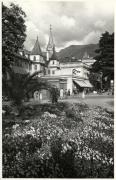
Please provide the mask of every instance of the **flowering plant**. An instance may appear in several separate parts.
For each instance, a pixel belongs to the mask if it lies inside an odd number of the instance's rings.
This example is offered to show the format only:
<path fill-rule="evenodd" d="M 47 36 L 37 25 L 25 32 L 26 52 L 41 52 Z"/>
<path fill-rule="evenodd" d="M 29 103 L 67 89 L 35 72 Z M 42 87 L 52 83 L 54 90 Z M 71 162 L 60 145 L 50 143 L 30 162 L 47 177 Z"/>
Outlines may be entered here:
<path fill-rule="evenodd" d="M 3 132 L 3 177 L 17 177 L 28 178 L 32 177 L 39 178 L 45 177 L 54 178 L 62 177 L 67 178 L 92 178 L 113 177 L 113 164 L 114 166 L 113 157 L 113 140 L 113 128 L 114 128 L 112 115 L 105 110 L 99 107 L 93 107 L 91 108 L 84 104 L 76 104 L 70 105 L 70 109 L 73 111 L 72 114 L 67 114 L 68 109 L 69 109 L 68 105 L 64 104 L 64 110 L 58 103 L 52 110 L 53 113 L 48 112 L 46 108 L 40 107 L 45 110 L 39 117 L 38 115 L 32 119 L 26 120 L 25 119 L 26 123 L 18 123 L 18 122 L 9 129 L 6 126 Z M 60 112 L 62 113 L 55 113 Z"/>

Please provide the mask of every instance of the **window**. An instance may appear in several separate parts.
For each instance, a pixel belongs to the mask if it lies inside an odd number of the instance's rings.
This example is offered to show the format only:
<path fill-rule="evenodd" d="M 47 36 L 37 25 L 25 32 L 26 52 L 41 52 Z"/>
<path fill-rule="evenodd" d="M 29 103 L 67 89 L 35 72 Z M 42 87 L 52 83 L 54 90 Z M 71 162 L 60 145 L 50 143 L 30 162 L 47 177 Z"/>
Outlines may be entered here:
<path fill-rule="evenodd" d="M 53 63 L 54 65 L 54 60 Z"/>
<path fill-rule="evenodd" d="M 35 64 L 34 69 L 37 70 L 37 65 L 36 66 Z"/>
<path fill-rule="evenodd" d="M 48 70 L 48 74 L 50 74 L 50 70 Z"/>
<path fill-rule="evenodd" d="M 52 74 L 55 74 L 55 71 L 53 69 Z"/>
<path fill-rule="evenodd" d="M 34 61 L 36 61 L 36 56 L 34 56 Z"/>

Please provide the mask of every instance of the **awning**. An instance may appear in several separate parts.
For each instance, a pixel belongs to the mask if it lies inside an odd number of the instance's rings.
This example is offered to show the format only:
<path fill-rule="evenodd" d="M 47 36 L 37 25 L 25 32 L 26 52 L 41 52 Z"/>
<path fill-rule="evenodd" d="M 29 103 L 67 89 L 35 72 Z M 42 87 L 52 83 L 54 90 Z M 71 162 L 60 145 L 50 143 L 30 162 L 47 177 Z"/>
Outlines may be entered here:
<path fill-rule="evenodd" d="M 91 88 L 93 87 L 91 83 L 90 84 L 89 80 L 74 80 L 74 82 L 78 84 L 80 87 L 84 87 Z"/>
<path fill-rule="evenodd" d="M 81 87 L 86 87 L 86 83 L 85 85 L 84 81 L 80 80 L 74 80 L 75 84 L 76 83 Z"/>
<path fill-rule="evenodd" d="M 84 80 L 84 81 L 87 85 L 88 87 L 92 88 L 94 86 L 88 81 L 90 80 Z"/>

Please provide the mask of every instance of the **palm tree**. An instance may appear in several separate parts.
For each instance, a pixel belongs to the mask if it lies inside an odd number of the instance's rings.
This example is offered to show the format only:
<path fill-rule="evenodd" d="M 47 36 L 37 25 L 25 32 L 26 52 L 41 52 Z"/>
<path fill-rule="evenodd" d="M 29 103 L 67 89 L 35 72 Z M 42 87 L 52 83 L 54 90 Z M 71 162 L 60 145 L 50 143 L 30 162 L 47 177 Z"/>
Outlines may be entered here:
<path fill-rule="evenodd" d="M 36 72 L 31 75 L 29 73 L 24 75 L 22 75 L 14 73 L 15 72 L 11 70 L 9 73 L 9 80 L 3 79 L 3 94 L 5 91 L 5 93 L 11 101 L 11 103 L 17 107 L 18 112 L 20 112 L 21 106 L 22 108 L 23 103 L 22 103 L 25 98 L 29 96 L 29 93 L 31 93 L 35 91 L 36 90 L 46 89 L 50 89 L 50 85 L 46 81 L 39 77 L 36 76 L 40 73 L 42 72 L 38 71 L 40 72 Z"/>

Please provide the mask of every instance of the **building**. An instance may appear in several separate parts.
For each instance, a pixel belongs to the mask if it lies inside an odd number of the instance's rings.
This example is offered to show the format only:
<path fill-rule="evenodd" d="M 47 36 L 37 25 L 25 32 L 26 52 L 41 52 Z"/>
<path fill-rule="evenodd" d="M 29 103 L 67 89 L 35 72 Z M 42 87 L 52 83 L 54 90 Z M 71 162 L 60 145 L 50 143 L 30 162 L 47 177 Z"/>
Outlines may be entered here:
<path fill-rule="evenodd" d="M 93 59 L 93 57 L 89 57 L 88 53 L 86 52 L 85 52 L 82 59 L 83 64 L 86 64 L 90 69 L 92 65 L 95 61 L 97 60 Z"/>
<path fill-rule="evenodd" d="M 42 72 L 37 75 L 40 76 L 44 74 L 45 70 L 46 63 L 45 58 L 45 57 L 42 53 L 39 42 L 38 37 L 37 38 L 33 48 L 31 52 L 30 52 L 26 50 L 20 51 L 19 54 L 16 55 L 14 59 L 15 60 L 14 63 L 13 68 L 14 72 L 20 74 L 24 74 L 28 73 L 32 74 L 37 71 L 38 71 Z"/>
<path fill-rule="evenodd" d="M 45 58 L 42 53 L 39 42 L 38 37 L 38 35 L 34 46 L 30 54 L 30 60 L 32 65 L 31 68 L 30 72 L 31 74 L 37 71 L 41 71 L 41 75 L 40 73 L 39 76 L 44 74 L 45 68 Z"/>
<path fill-rule="evenodd" d="M 23 74 L 30 73 L 30 72 L 32 65 L 31 61 L 30 61 L 29 57 L 25 56 L 25 55 L 24 51 L 19 51 L 21 52 L 15 55 L 14 56 L 14 60 L 13 67 L 12 67 L 15 73 L 18 74 Z"/>
<path fill-rule="evenodd" d="M 50 32 L 49 41 L 47 47 L 47 59 L 46 59 L 48 66 L 47 64 L 47 69 L 46 73 L 47 74 L 42 77 L 44 78 L 50 82 L 52 84 L 56 86 L 60 89 L 69 90 L 71 95 L 73 93 L 75 89 L 78 89 L 79 91 L 83 91 L 84 88 L 92 88 L 92 86 L 89 81 L 88 77 L 89 71 L 89 69 L 91 66 L 95 61 L 95 60 L 88 58 L 90 57 L 86 54 L 85 54 L 83 59 L 81 60 L 75 60 L 65 63 L 63 63 L 59 62 L 59 60 L 56 54 L 55 47 L 53 39 L 51 25 L 50 27 Z"/>
<path fill-rule="evenodd" d="M 79 60 L 73 59 L 73 61 L 70 61 L 66 63 L 60 62 L 57 56 L 57 55 L 53 38 L 51 24 L 50 27 L 49 39 L 46 50 L 46 55 L 43 55 L 38 38 L 37 36 L 37 38 L 33 48 L 31 52 L 21 52 L 23 57 L 23 61 L 21 61 L 21 68 L 26 71 L 24 73 L 28 72 L 31 74 L 37 71 L 41 71 L 41 73 L 37 76 L 41 76 L 41 78 L 45 79 L 51 84 L 65 91 L 70 91 L 70 94 L 74 93 L 75 89 L 79 90 L 77 91 L 82 91 L 86 88 L 91 88 L 93 87 L 89 81 L 88 76 L 90 67 L 95 61 L 94 59 L 89 57 L 89 56 L 86 51 L 83 57 L 83 58 Z M 16 71 L 20 71 L 19 68 L 20 66 L 17 64 L 19 66 L 14 68 L 19 70 Z"/>

